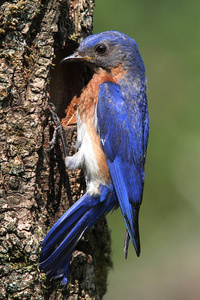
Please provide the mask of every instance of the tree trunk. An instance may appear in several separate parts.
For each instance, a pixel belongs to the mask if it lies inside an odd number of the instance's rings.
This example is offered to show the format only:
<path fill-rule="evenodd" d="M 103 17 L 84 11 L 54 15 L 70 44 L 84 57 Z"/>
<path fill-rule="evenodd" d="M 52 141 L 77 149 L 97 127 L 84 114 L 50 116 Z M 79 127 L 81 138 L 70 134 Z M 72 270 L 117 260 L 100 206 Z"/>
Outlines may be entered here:
<path fill-rule="evenodd" d="M 64 288 L 60 286 L 60 280 L 47 280 L 45 275 L 39 271 L 38 264 L 40 253 L 40 244 L 48 230 L 65 211 L 70 206 L 84 193 L 85 184 L 80 170 L 68 172 L 65 168 L 62 148 L 58 141 L 53 151 L 46 151 L 53 134 L 54 126 L 48 103 L 53 102 L 61 119 L 65 117 L 64 111 L 69 105 L 74 95 L 78 95 L 91 74 L 80 65 L 62 66 L 58 62 L 65 56 L 72 53 L 82 39 L 91 33 L 94 2 L 85 0 L 26 0 L 1 1 L 0 14 L 0 117 L 0 170 L 1 174 L 0 183 L 0 299 L 101 299 L 106 291 L 108 267 L 112 264 L 110 258 L 110 238 L 105 217 L 84 237 L 73 254 L 70 270 L 70 283 Z M 76 126 L 66 126 L 66 133 L 67 143 L 71 154 L 75 151 L 72 146 L 76 138 Z"/>

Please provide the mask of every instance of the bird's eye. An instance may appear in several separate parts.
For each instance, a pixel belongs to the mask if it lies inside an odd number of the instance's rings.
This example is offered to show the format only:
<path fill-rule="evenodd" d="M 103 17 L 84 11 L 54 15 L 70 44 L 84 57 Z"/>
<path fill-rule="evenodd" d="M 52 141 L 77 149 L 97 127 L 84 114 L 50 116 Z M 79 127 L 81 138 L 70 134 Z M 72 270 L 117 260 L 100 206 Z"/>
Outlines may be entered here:
<path fill-rule="evenodd" d="M 97 45 L 97 46 L 95 50 L 97 54 L 102 55 L 106 52 L 107 48 L 106 45 L 102 44 L 101 44 Z"/>

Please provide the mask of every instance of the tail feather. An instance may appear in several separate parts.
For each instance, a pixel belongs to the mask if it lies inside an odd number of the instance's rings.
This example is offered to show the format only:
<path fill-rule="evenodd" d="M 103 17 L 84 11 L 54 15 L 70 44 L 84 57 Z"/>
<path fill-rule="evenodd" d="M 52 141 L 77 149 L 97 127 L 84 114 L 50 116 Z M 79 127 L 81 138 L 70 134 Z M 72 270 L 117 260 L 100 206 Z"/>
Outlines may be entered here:
<path fill-rule="evenodd" d="M 72 253 L 76 245 L 81 238 L 84 233 L 91 228 L 102 215 L 107 213 L 117 205 L 114 195 L 112 191 L 112 185 L 108 187 L 102 185 L 100 189 L 101 194 L 97 196 L 93 196 L 86 194 L 77 201 L 55 224 L 48 233 L 45 238 L 42 244 L 43 249 L 40 260 L 40 269 L 46 273 L 48 277 L 53 277 L 55 278 L 64 276 L 62 283 L 66 285 L 67 279 L 67 272 Z"/>
<path fill-rule="evenodd" d="M 65 260 L 61 261 L 55 268 L 46 272 L 47 277 L 56 279 L 61 278 L 62 278 L 61 285 L 66 285 L 68 280 L 67 281 L 68 273 L 68 268 L 70 263 L 72 252 L 71 252 L 66 256 Z"/>
<path fill-rule="evenodd" d="M 47 234 L 44 240 L 41 245 L 43 248 L 42 254 L 41 256 L 41 260 L 45 260 L 55 248 L 55 247 L 59 245 L 58 242 L 63 240 L 62 239 L 66 236 L 67 236 L 76 224 L 82 217 L 89 207 L 89 202 L 87 201 L 88 199 L 85 194 L 80 200 L 79 200 L 69 209 L 67 211 L 53 226 Z"/>

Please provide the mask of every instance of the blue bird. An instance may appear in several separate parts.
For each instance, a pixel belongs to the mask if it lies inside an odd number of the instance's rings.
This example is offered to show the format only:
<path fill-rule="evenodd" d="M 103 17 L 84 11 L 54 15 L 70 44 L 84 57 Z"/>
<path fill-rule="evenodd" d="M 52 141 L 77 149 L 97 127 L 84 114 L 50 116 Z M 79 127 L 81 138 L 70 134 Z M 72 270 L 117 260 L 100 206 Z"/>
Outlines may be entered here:
<path fill-rule="evenodd" d="M 55 224 L 47 234 L 42 244 L 43 249 L 40 260 L 40 267 L 49 277 L 62 278 L 61 284 L 66 285 L 69 265 L 74 248 L 83 235 L 96 223 L 101 216 L 120 206 L 127 230 L 125 238 L 124 254 L 127 258 L 129 239 L 131 239 L 137 255 L 140 256 L 140 245 L 138 219 L 139 211 L 142 200 L 144 181 L 144 170 L 149 130 L 149 123 L 146 90 L 145 68 L 135 40 L 124 34 L 117 31 L 108 31 L 97 34 L 91 35 L 82 42 L 75 53 L 63 59 L 62 62 L 83 62 L 92 68 L 94 75 L 83 90 L 78 101 L 77 118 L 77 141 L 78 151 L 74 156 L 65 158 L 66 167 L 71 170 L 81 167 L 84 171 L 87 187 L 86 192 Z"/>

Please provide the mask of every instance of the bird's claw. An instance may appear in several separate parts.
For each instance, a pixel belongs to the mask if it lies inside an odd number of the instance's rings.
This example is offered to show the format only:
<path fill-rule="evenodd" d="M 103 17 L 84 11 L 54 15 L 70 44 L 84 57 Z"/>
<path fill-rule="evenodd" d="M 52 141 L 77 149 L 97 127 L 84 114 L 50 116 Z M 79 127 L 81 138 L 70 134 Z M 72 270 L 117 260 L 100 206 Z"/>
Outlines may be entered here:
<path fill-rule="evenodd" d="M 61 123 L 60 119 L 57 114 L 56 112 L 56 108 L 53 103 L 49 103 L 49 106 L 52 117 L 54 124 L 57 127 L 54 130 L 52 139 L 51 140 L 49 143 L 50 144 L 50 148 L 45 151 L 49 151 L 53 149 L 56 143 L 56 139 L 58 134 L 60 136 L 63 148 L 65 158 L 67 155 L 68 157 L 68 150 L 65 135 L 65 133 Z"/>

